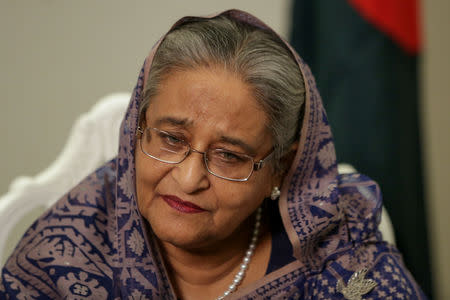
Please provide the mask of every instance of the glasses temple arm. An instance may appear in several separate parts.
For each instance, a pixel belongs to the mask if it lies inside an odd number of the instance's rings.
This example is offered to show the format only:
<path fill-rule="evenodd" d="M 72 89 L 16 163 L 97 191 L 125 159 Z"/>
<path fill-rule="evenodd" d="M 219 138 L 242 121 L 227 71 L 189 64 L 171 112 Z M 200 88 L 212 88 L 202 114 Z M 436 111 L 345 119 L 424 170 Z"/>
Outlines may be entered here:
<path fill-rule="evenodd" d="M 273 155 L 274 155 L 274 151 L 271 152 L 271 153 L 264 158 L 255 163 L 254 162 L 253 169 L 255 171 L 257 171 L 261 169 L 265 164 L 265 163 L 271 159 L 272 159 Z"/>

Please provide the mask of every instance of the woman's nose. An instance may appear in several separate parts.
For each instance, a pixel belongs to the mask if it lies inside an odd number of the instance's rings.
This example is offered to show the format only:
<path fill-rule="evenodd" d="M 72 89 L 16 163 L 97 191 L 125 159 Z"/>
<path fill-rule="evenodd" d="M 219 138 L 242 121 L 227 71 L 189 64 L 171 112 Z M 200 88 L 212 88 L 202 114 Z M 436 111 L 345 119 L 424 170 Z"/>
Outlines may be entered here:
<path fill-rule="evenodd" d="M 172 176 L 179 185 L 183 192 L 187 194 L 191 194 L 208 188 L 209 186 L 208 172 L 205 165 L 203 153 L 196 151 L 192 151 L 189 155 L 185 160 L 178 164 L 173 168 L 171 172 Z"/>

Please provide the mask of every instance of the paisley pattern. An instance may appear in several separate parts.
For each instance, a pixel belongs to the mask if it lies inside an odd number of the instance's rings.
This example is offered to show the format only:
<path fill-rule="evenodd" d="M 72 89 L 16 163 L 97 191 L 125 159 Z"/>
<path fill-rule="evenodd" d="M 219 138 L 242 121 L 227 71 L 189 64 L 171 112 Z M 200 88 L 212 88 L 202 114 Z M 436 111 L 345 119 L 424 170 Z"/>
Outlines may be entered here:
<path fill-rule="evenodd" d="M 177 299 L 172 289 L 153 233 L 137 209 L 135 185 L 134 151 L 139 101 L 158 42 L 145 61 L 121 127 L 118 157 L 102 166 L 70 191 L 30 227 L 1 272 L 0 299 Z M 324 109 L 311 72 L 295 52 L 291 49 L 304 76 L 306 88 L 306 104 L 298 150 L 293 164 L 283 183 L 279 204 L 282 219 L 297 260 L 265 276 L 262 280 L 238 290 L 232 298 L 254 299 L 344 299 L 336 287 L 338 281 L 347 283 L 355 272 L 366 269 L 365 277 L 374 281 L 377 285 L 362 297 L 366 299 L 426 299 L 404 266 L 400 255 L 394 247 L 383 242 L 377 229 L 381 214 L 381 193 L 375 182 L 360 174 L 338 175 L 333 139 Z M 232 10 L 222 13 L 266 30 L 272 30 L 254 17 L 242 11 Z M 173 26 L 181 24 L 190 18 L 183 18 Z"/>

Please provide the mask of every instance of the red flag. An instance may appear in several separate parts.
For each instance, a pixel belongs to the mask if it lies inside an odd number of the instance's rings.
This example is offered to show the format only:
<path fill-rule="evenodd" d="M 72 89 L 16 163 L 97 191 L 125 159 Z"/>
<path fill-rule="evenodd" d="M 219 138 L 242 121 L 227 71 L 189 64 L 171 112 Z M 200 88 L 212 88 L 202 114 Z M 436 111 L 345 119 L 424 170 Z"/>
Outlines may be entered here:
<path fill-rule="evenodd" d="M 418 17 L 418 0 L 348 0 L 351 6 L 352 6 L 367 20 L 380 30 L 388 35 L 407 52 L 411 54 L 417 54 L 421 48 L 420 20 Z"/>

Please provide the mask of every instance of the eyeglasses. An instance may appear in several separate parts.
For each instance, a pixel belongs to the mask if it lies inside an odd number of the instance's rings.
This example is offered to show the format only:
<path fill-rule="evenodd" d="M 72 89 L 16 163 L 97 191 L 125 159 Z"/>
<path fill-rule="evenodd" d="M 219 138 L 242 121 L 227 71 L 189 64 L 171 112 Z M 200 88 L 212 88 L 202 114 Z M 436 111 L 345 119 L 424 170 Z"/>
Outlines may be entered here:
<path fill-rule="evenodd" d="M 155 128 L 146 127 L 143 131 L 142 127 L 138 127 L 136 134 L 140 142 L 140 147 L 143 153 L 149 157 L 161 162 L 171 164 L 178 164 L 185 160 L 191 153 L 195 152 L 203 155 L 206 168 L 209 173 L 220 178 L 232 181 L 247 181 L 254 172 L 260 170 L 273 155 L 273 151 L 264 158 L 255 163 L 253 157 L 245 154 L 231 151 L 224 149 L 208 149 L 205 153 L 192 148 L 189 143 L 174 134 Z"/>

